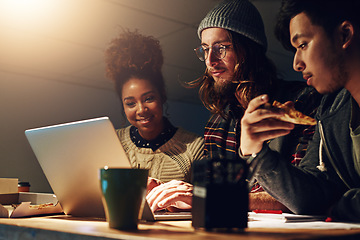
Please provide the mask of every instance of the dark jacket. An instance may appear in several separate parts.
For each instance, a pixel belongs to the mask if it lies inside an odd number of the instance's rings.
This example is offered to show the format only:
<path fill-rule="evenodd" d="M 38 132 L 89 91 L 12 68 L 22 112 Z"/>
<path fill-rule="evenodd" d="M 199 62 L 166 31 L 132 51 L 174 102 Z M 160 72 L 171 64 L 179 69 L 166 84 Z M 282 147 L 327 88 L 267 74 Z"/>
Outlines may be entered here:
<path fill-rule="evenodd" d="M 273 151 L 265 144 L 258 156 L 259 160 L 258 167 L 258 171 L 255 175 L 257 179 L 263 187 L 269 193 L 295 213 L 300 214 L 328 214 L 331 209 L 334 217 L 343 220 L 349 220 L 360 221 L 360 178 L 355 169 L 353 160 L 349 125 L 351 113 L 351 95 L 347 90 L 343 89 L 335 93 L 327 95 L 323 99 L 316 116 L 318 123 L 315 129 L 315 133 L 312 140 L 309 145 L 305 156 L 300 163 L 299 167 L 295 167 L 283 160 L 279 154 Z M 318 168 L 320 159 L 324 162 L 325 168 Z"/>

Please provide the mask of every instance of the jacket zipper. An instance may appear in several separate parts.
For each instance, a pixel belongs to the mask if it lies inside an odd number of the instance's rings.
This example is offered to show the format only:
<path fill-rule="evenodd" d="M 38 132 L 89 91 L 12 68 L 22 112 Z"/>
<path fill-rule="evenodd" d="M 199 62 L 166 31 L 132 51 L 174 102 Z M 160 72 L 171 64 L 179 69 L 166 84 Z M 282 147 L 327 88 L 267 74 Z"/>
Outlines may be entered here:
<path fill-rule="evenodd" d="M 318 123 L 319 126 L 319 130 L 320 134 L 323 144 L 326 154 L 328 157 L 331 164 L 334 168 L 336 172 L 339 177 L 347 187 L 348 189 L 352 189 L 351 188 L 347 182 L 345 180 L 341 174 L 334 161 L 330 154 L 330 152 L 325 140 L 325 138 L 321 121 L 320 119 Z"/>

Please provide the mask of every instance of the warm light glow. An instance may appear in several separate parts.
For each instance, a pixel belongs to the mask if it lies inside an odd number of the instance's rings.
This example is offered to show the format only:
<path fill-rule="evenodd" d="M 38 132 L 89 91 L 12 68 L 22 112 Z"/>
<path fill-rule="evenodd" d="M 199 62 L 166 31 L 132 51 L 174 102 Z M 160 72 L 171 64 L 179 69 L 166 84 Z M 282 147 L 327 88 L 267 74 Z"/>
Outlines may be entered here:
<path fill-rule="evenodd" d="M 42 24 L 47 22 L 55 12 L 57 6 L 61 0 L 1 0 L 0 10 L 3 18 L 5 18 L 6 22 L 14 27 L 18 26 L 29 27 L 34 26 L 32 27 L 37 27 Z"/>

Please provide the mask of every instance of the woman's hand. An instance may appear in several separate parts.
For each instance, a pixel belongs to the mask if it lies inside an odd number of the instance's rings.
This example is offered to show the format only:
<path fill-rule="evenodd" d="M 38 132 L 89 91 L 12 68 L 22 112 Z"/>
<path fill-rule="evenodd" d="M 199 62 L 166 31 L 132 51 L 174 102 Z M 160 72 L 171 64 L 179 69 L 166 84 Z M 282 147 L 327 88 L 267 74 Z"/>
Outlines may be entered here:
<path fill-rule="evenodd" d="M 163 184 L 163 182 L 155 178 L 149 177 L 148 176 L 147 187 L 147 194 L 154 188 L 162 184 Z"/>
<path fill-rule="evenodd" d="M 166 208 L 173 211 L 181 209 L 182 210 L 188 210 L 192 208 L 193 185 L 182 181 L 176 180 L 172 180 L 172 181 L 165 183 L 159 185 L 155 187 L 148 193 L 146 197 L 152 211 L 154 211 Z"/>
<path fill-rule="evenodd" d="M 286 135 L 294 128 L 294 124 L 275 119 L 275 117 L 280 116 L 284 114 L 283 112 L 270 109 L 261 108 L 261 106 L 269 101 L 268 96 L 266 95 L 261 95 L 251 100 L 247 108 L 241 121 L 241 127 L 240 148 L 242 155 L 248 155 L 260 152 L 265 141 L 278 137 Z M 292 103 L 288 102 L 285 104 L 289 105 Z"/>

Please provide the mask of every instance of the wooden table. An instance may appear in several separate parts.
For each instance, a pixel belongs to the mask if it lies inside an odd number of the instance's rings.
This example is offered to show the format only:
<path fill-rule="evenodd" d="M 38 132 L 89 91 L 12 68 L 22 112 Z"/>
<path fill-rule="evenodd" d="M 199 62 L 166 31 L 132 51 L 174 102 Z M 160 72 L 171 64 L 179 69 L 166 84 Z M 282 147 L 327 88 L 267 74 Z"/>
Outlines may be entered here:
<path fill-rule="evenodd" d="M 23 240 L 34 239 L 49 239 L 53 240 L 62 239 L 90 240 L 103 239 L 153 240 L 165 239 L 206 240 L 217 240 L 221 239 L 232 240 L 238 239 L 257 240 L 274 240 L 303 239 L 327 239 L 331 236 L 331 239 L 360 239 L 360 229 L 352 230 L 328 230 L 279 229 L 262 229 L 248 228 L 241 232 L 234 233 L 220 232 L 208 232 L 201 230 L 194 230 L 191 225 L 191 221 L 166 221 L 151 223 L 140 223 L 138 231 L 121 231 L 109 228 L 108 223 L 104 221 L 96 219 L 87 219 L 73 218 L 65 216 L 52 216 L 50 217 L 37 217 L 31 218 L 9 219 L 6 218 L 0 219 L 0 239 L 19 239 Z"/>

